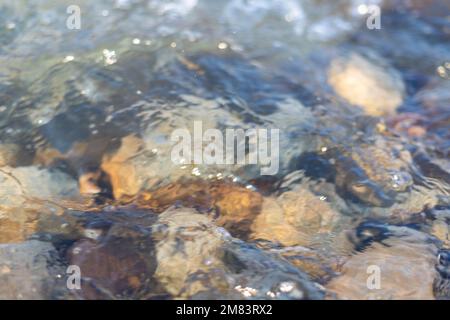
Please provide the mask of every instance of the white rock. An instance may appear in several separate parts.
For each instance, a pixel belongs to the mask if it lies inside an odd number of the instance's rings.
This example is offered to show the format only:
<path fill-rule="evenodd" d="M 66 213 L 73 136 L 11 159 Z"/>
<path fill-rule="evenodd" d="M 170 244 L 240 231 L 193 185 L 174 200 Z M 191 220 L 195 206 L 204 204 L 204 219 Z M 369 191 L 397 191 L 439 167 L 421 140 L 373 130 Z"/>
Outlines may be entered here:
<path fill-rule="evenodd" d="M 403 103 L 403 99 L 405 92 L 405 87 L 400 74 L 391 68 L 385 63 L 378 59 L 370 60 L 356 53 L 353 53 L 346 57 L 340 57 L 333 60 L 330 65 L 328 72 L 328 81 L 337 94 L 352 104 L 362 107 L 367 114 L 374 116 L 381 116 L 394 113 L 396 109 Z"/>

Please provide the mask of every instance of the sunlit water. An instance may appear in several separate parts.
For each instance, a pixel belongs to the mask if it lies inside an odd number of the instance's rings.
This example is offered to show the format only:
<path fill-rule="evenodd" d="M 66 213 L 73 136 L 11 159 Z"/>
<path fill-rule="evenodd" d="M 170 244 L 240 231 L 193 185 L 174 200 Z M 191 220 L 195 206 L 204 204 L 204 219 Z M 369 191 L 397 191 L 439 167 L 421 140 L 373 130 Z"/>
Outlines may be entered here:
<path fill-rule="evenodd" d="M 81 11 L 80 30 L 67 28 L 69 1 L 0 1 L 0 298 L 137 299 L 205 298 L 216 299 L 449 299 L 450 139 L 450 6 L 444 1 L 320 1 L 187 0 L 169 1 L 77 1 Z M 277 175 L 261 177 L 258 165 L 178 165 L 171 163 L 171 133 L 178 128 L 192 128 L 194 121 L 202 121 L 205 128 L 276 128 L 280 130 L 280 166 Z M 372 63 L 391 76 L 368 82 L 375 95 L 359 104 L 357 83 L 341 89 L 343 69 L 356 78 L 360 69 L 370 69 Z M 381 29 L 370 30 L 366 25 L 368 4 L 381 7 Z M 82 291 L 67 287 L 68 266 L 80 267 Z M 375 268 L 381 275 L 380 289 L 372 290 L 367 280 Z M 343 61 L 351 61 L 357 68 L 346 67 Z M 392 112 L 379 111 L 392 103 Z"/>

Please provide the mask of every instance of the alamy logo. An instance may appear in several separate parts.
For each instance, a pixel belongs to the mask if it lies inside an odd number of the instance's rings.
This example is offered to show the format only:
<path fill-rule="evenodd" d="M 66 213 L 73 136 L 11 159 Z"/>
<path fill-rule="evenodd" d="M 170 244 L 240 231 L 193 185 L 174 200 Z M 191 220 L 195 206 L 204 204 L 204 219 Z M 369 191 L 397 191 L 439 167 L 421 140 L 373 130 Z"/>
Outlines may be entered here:
<path fill-rule="evenodd" d="M 369 15 L 367 18 L 366 23 L 366 27 L 370 30 L 372 30 L 377 29 L 377 30 L 381 29 L 381 8 L 377 5 L 367 5 L 363 4 L 358 7 L 358 10 L 359 14 L 364 15 Z"/>
<path fill-rule="evenodd" d="M 69 265 L 66 271 L 67 274 L 69 275 L 67 279 L 66 285 L 69 290 L 80 290 L 81 288 L 81 271 L 79 266 L 75 265 Z"/>
<path fill-rule="evenodd" d="M 67 7 L 66 11 L 69 15 L 66 20 L 66 27 L 69 29 L 73 30 L 77 30 L 81 29 L 81 10 L 79 6 L 75 5 L 71 5 Z"/>
<path fill-rule="evenodd" d="M 366 283 L 368 289 L 372 290 L 381 288 L 381 270 L 379 266 L 375 265 L 369 265 L 367 268 L 367 274 L 369 274 Z"/>
<path fill-rule="evenodd" d="M 273 175 L 277 174 L 279 167 L 279 129 L 225 129 L 225 138 L 223 132 L 217 129 L 208 129 L 203 132 L 203 126 L 201 121 L 194 121 L 194 130 L 192 136 L 190 131 L 186 129 L 177 129 L 172 132 L 171 141 L 176 143 L 173 148 L 171 154 L 171 159 L 174 164 L 201 164 L 210 165 L 214 164 L 221 165 L 225 164 L 229 165 L 236 164 L 258 164 L 262 167 L 260 171 L 261 175 Z"/>

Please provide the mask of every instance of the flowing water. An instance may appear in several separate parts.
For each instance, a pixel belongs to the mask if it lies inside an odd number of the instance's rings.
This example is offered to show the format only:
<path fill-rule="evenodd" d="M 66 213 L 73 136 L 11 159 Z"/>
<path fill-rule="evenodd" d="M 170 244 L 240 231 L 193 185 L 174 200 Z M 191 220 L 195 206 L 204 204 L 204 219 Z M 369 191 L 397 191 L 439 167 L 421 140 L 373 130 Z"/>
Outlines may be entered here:
<path fill-rule="evenodd" d="M 450 4 L 443 0 L 330 0 L 190 0 L 0 1 L 0 298 L 12 299 L 450 299 Z M 191 129 L 200 121 L 204 129 L 279 129 L 279 166 L 275 175 L 261 175 L 261 164 L 178 164 L 173 162 L 171 134 L 178 129 Z"/>

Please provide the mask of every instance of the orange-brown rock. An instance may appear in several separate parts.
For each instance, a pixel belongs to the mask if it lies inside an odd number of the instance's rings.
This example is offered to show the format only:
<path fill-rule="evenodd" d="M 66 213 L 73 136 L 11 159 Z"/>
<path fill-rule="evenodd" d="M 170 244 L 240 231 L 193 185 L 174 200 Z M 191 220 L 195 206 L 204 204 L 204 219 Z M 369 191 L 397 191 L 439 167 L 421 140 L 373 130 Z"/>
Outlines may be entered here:
<path fill-rule="evenodd" d="M 131 158 L 137 154 L 143 148 L 143 141 L 134 135 L 123 137 L 120 147 L 117 152 L 111 155 L 105 155 L 102 160 L 101 169 L 108 174 L 113 191 L 114 198 L 118 199 L 129 196 L 133 196 L 137 194 L 141 188 L 141 184 L 135 168 L 133 164 L 126 162 Z"/>
<path fill-rule="evenodd" d="M 112 178 L 117 185 L 124 182 L 117 182 L 118 177 L 122 179 L 129 176 L 129 172 L 125 171 L 126 164 L 114 165 L 122 161 L 119 153 L 112 164 L 109 162 L 113 156 L 108 153 L 115 141 L 102 138 L 87 141 L 74 143 L 71 148 L 66 153 L 62 153 L 58 150 L 50 147 L 45 147 L 39 148 L 36 152 L 33 162 L 36 165 L 47 167 L 60 161 L 64 161 L 70 171 L 78 176 L 79 194 L 96 194 L 101 192 L 100 180 L 103 176 L 98 168 L 101 163 L 102 157 L 106 158 L 105 166 L 108 170 L 108 172 L 113 173 Z M 125 189 L 129 185 L 120 185 Z M 116 189 L 120 190 L 119 185 Z"/>
<path fill-rule="evenodd" d="M 392 179 L 392 172 L 408 172 L 408 166 L 412 161 L 411 153 L 402 146 L 379 139 L 374 145 L 370 145 L 364 146 L 360 149 L 355 149 L 351 156 L 356 163 L 365 173 L 371 180 L 380 184 L 395 190 L 403 191 L 411 184 L 399 185 L 396 187 L 391 187 L 394 183 Z"/>
<path fill-rule="evenodd" d="M 193 62 L 187 58 L 182 56 L 179 56 L 178 59 L 184 66 L 190 70 L 195 72 L 200 75 L 204 75 L 205 71 L 197 64 Z"/>
<path fill-rule="evenodd" d="M 261 209 L 263 198 L 259 193 L 248 189 L 240 185 L 225 181 L 207 181 L 200 179 L 195 179 L 191 180 L 183 180 L 176 183 L 169 184 L 154 191 L 142 193 L 138 200 L 141 206 L 148 207 L 157 212 L 161 212 L 173 205 L 178 204 L 187 207 L 192 207 L 202 211 L 207 211 L 213 209 L 217 209 L 218 218 L 216 223 L 225 228 L 234 235 L 246 238 L 251 225 Z"/>
<path fill-rule="evenodd" d="M 187 207 L 194 207 L 200 209 L 200 211 L 206 211 L 213 208 L 213 201 L 208 182 L 200 179 L 195 179 L 191 180 L 182 180 L 175 183 L 170 183 L 155 190 L 141 193 L 138 198 L 138 202 L 141 207 L 147 207 L 159 213 L 174 205 L 178 204 Z"/>
<path fill-rule="evenodd" d="M 101 192 L 101 189 L 98 184 L 101 174 L 101 172 L 97 171 L 95 172 L 87 172 L 81 175 L 78 180 L 79 186 L 80 194 L 97 194 Z"/>
<path fill-rule="evenodd" d="M 247 189 L 244 187 L 226 183 L 213 186 L 211 192 L 214 199 L 214 203 L 218 211 L 219 217 L 217 220 L 218 225 L 222 226 L 228 230 L 232 234 L 240 237 L 247 238 L 251 225 L 261 210 L 263 201 L 263 197 L 257 192 Z"/>

